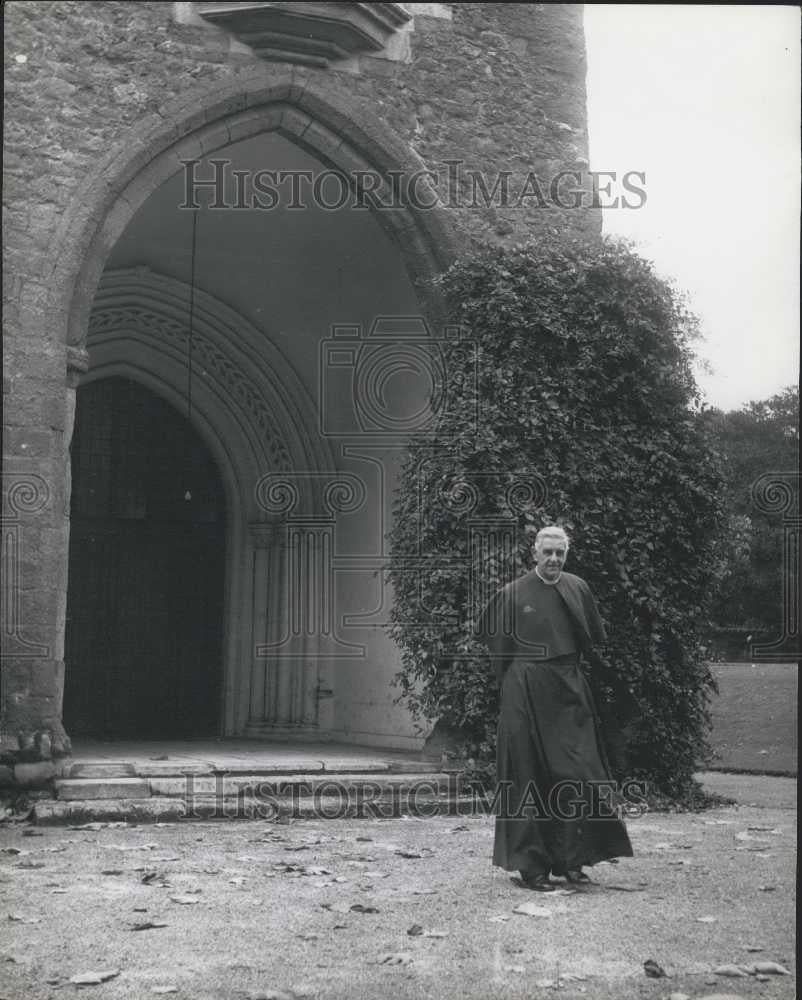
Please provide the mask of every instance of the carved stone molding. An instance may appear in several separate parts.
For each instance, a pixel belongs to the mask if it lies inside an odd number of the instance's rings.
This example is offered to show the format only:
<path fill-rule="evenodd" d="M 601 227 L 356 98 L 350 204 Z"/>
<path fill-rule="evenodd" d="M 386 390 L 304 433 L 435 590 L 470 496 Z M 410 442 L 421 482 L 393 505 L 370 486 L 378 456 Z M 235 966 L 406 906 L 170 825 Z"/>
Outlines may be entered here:
<path fill-rule="evenodd" d="M 294 468 L 328 468 L 330 459 L 321 452 L 314 404 L 293 368 L 265 334 L 217 299 L 196 288 L 192 349 L 192 371 L 198 385 L 208 386 L 220 406 L 231 414 L 257 452 L 256 464 L 245 478 L 250 492 L 256 479 L 267 469 L 286 476 Z M 96 350 L 114 351 L 110 346 L 121 337 L 160 354 L 177 368 L 187 367 L 189 354 L 188 285 L 143 267 L 106 271 L 101 281 L 90 318 L 88 344 L 94 360 Z M 175 388 L 182 395 L 187 387 L 183 383 Z M 230 441 L 228 451 L 236 446 Z"/>
<path fill-rule="evenodd" d="M 193 331 L 193 361 L 197 367 L 215 372 L 215 380 L 224 386 L 231 399 L 235 399 L 250 416 L 263 437 L 272 463 L 277 469 L 290 470 L 292 465 L 287 447 L 276 434 L 275 417 L 259 386 L 239 369 L 235 361 L 213 340 L 198 331 Z M 105 306 L 93 312 L 90 322 L 90 341 L 101 336 L 107 331 L 111 333 L 124 329 L 154 340 L 159 345 L 171 344 L 182 353 L 186 355 L 189 335 L 186 323 L 175 320 L 146 306 Z"/>
<path fill-rule="evenodd" d="M 342 2 L 295 2 L 217 3 L 199 2 L 194 4 L 195 11 L 205 20 L 228 31 L 263 59 L 326 67 L 331 62 L 345 59 L 363 53 L 374 54 L 384 49 L 396 31 L 412 19 L 401 4 L 385 2 L 362 3 Z"/>

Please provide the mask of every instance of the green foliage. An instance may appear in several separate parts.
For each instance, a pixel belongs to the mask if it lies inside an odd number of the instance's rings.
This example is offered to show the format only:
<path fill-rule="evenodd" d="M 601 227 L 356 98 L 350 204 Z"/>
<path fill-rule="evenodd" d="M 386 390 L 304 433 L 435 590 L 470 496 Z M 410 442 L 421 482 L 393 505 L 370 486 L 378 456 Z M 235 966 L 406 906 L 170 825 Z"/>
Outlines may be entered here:
<path fill-rule="evenodd" d="M 719 628 L 765 633 L 766 640 L 780 636 L 782 623 L 783 526 L 781 516 L 764 512 L 755 507 L 751 493 L 752 485 L 764 474 L 797 471 L 799 467 L 799 387 L 789 387 L 769 399 L 752 402 L 737 411 L 723 412 L 715 410 L 707 414 L 717 447 L 722 456 L 725 479 L 725 504 L 729 525 L 713 602 L 713 620 Z"/>
<path fill-rule="evenodd" d="M 473 627 L 487 599 L 502 585 L 531 567 L 531 531 L 549 523 L 563 523 L 573 540 L 566 569 L 587 579 L 597 599 L 611 641 L 588 674 L 604 717 L 631 722 L 628 732 L 629 776 L 647 778 L 662 795 L 686 795 L 706 741 L 707 697 L 714 684 L 699 646 L 714 569 L 711 562 L 721 515 L 721 480 L 692 372 L 694 321 L 675 292 L 625 245 L 602 241 L 486 249 L 454 265 L 441 281 L 450 316 L 476 345 L 475 352 L 454 348 L 446 362 L 447 404 L 435 439 L 416 441 L 408 448 L 396 497 L 390 571 L 395 594 L 391 630 L 402 651 L 403 667 L 396 682 L 415 717 L 441 720 L 466 734 L 466 753 L 486 760 L 493 752 L 499 693 L 485 649 L 473 639 Z"/>

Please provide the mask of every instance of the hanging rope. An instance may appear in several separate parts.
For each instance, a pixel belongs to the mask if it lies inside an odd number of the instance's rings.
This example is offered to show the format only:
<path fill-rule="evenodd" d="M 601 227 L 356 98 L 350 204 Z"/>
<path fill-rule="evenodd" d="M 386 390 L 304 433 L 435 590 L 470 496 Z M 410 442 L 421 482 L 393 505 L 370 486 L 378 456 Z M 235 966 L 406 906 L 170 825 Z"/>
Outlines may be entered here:
<path fill-rule="evenodd" d="M 187 352 L 188 358 L 187 385 L 187 418 L 191 423 L 192 415 L 192 381 L 194 334 L 195 275 L 196 267 L 197 233 L 198 212 L 196 208 L 193 213 L 190 286 L 189 297 L 189 311 L 188 344 Z M 184 495 L 184 501 L 191 501 L 193 496 L 189 486 Z"/>
<path fill-rule="evenodd" d="M 188 409 L 188 420 L 192 418 L 192 373 L 194 338 L 194 318 L 195 284 L 198 210 L 193 209 L 191 262 L 189 305 L 188 355 L 187 405 Z"/>

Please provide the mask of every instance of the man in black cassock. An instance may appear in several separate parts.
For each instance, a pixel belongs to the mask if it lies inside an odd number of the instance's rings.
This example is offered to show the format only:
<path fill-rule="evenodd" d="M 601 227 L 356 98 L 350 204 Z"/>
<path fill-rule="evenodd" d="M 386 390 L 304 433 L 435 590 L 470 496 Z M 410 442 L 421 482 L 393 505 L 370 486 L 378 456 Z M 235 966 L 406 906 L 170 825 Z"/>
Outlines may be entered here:
<path fill-rule="evenodd" d="M 561 527 L 542 528 L 535 539 L 535 569 L 500 590 L 484 611 L 476 631 L 491 652 L 501 689 L 497 745 L 498 808 L 496 818 L 493 864 L 509 871 L 519 871 L 523 886 L 538 891 L 554 891 L 550 874 L 576 882 L 591 881 L 581 867 L 621 856 L 633 856 L 625 826 L 617 814 L 611 776 L 589 685 L 580 667 L 580 656 L 607 639 L 592 593 L 585 580 L 562 571 L 568 551 L 568 537 Z"/>

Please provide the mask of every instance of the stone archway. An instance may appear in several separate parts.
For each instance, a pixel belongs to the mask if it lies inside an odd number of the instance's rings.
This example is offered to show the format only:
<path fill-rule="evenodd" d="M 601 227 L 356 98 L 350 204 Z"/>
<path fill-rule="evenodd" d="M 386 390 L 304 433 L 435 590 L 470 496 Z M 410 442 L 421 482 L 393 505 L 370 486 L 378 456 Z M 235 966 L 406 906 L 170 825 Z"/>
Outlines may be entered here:
<path fill-rule="evenodd" d="M 64 614 L 67 590 L 68 516 L 70 493 L 69 445 L 72 433 L 76 386 L 88 366 L 87 346 L 93 303 L 109 253 L 137 210 L 164 181 L 181 169 L 181 160 L 201 157 L 240 138 L 273 130 L 313 153 L 321 162 L 347 174 L 368 170 L 387 178 L 391 171 L 409 176 L 423 169 L 423 162 L 359 102 L 353 100 L 346 81 L 327 77 L 316 80 L 280 66 L 261 66 L 224 84 L 196 85 L 131 127 L 76 193 L 53 235 L 50 252 L 30 268 L 29 279 L 41 292 L 30 321 L 48 328 L 54 342 L 63 344 L 66 375 L 63 417 L 59 417 L 59 446 L 35 467 L 46 472 L 52 486 L 37 507 L 35 536 L 48 539 L 48 558 L 40 573 L 47 590 L 35 614 L 45 642 L 8 660 L 5 673 L 21 679 L 20 690 L 3 702 L 2 745 L 12 757 L 33 761 L 69 753 L 70 741 L 62 726 Z M 455 242 L 433 189 L 426 210 L 408 206 L 378 217 L 382 226 L 391 233 L 427 317 L 438 319 L 439 299 L 430 282 L 453 258 Z M 267 520 L 243 522 L 241 551 L 267 564 L 275 530 Z M 246 697 L 240 684 L 238 697 L 227 687 L 226 732 L 241 732 L 258 689 Z M 107 372 L 131 373 L 136 361 L 106 358 Z M 177 392 L 167 381 L 156 391 Z M 34 686 L 23 680 L 36 674 Z M 427 191 L 425 179 L 418 190 Z"/>
<path fill-rule="evenodd" d="M 386 125 L 355 104 L 341 82 L 331 80 L 327 89 L 309 79 L 299 84 L 285 77 L 265 86 L 264 73 L 242 77 L 222 88 L 199 89 L 190 105 L 185 99 L 165 105 L 157 115 L 132 128 L 79 197 L 74 214 L 66 216 L 55 239 L 63 250 L 56 268 L 56 289 L 68 293 L 63 304 L 67 318 L 66 343 L 80 349 L 84 342 L 93 295 L 109 253 L 137 209 L 188 160 L 199 159 L 243 139 L 273 130 L 310 152 L 323 163 L 351 177 L 371 173 L 382 179 L 375 196 L 385 203 L 393 203 L 393 178 L 415 178 L 416 200 L 374 215 L 396 242 L 409 276 L 418 290 L 423 310 L 432 320 L 440 316 L 441 302 L 432 281 L 453 259 L 456 243 L 445 211 L 421 161 Z"/>

